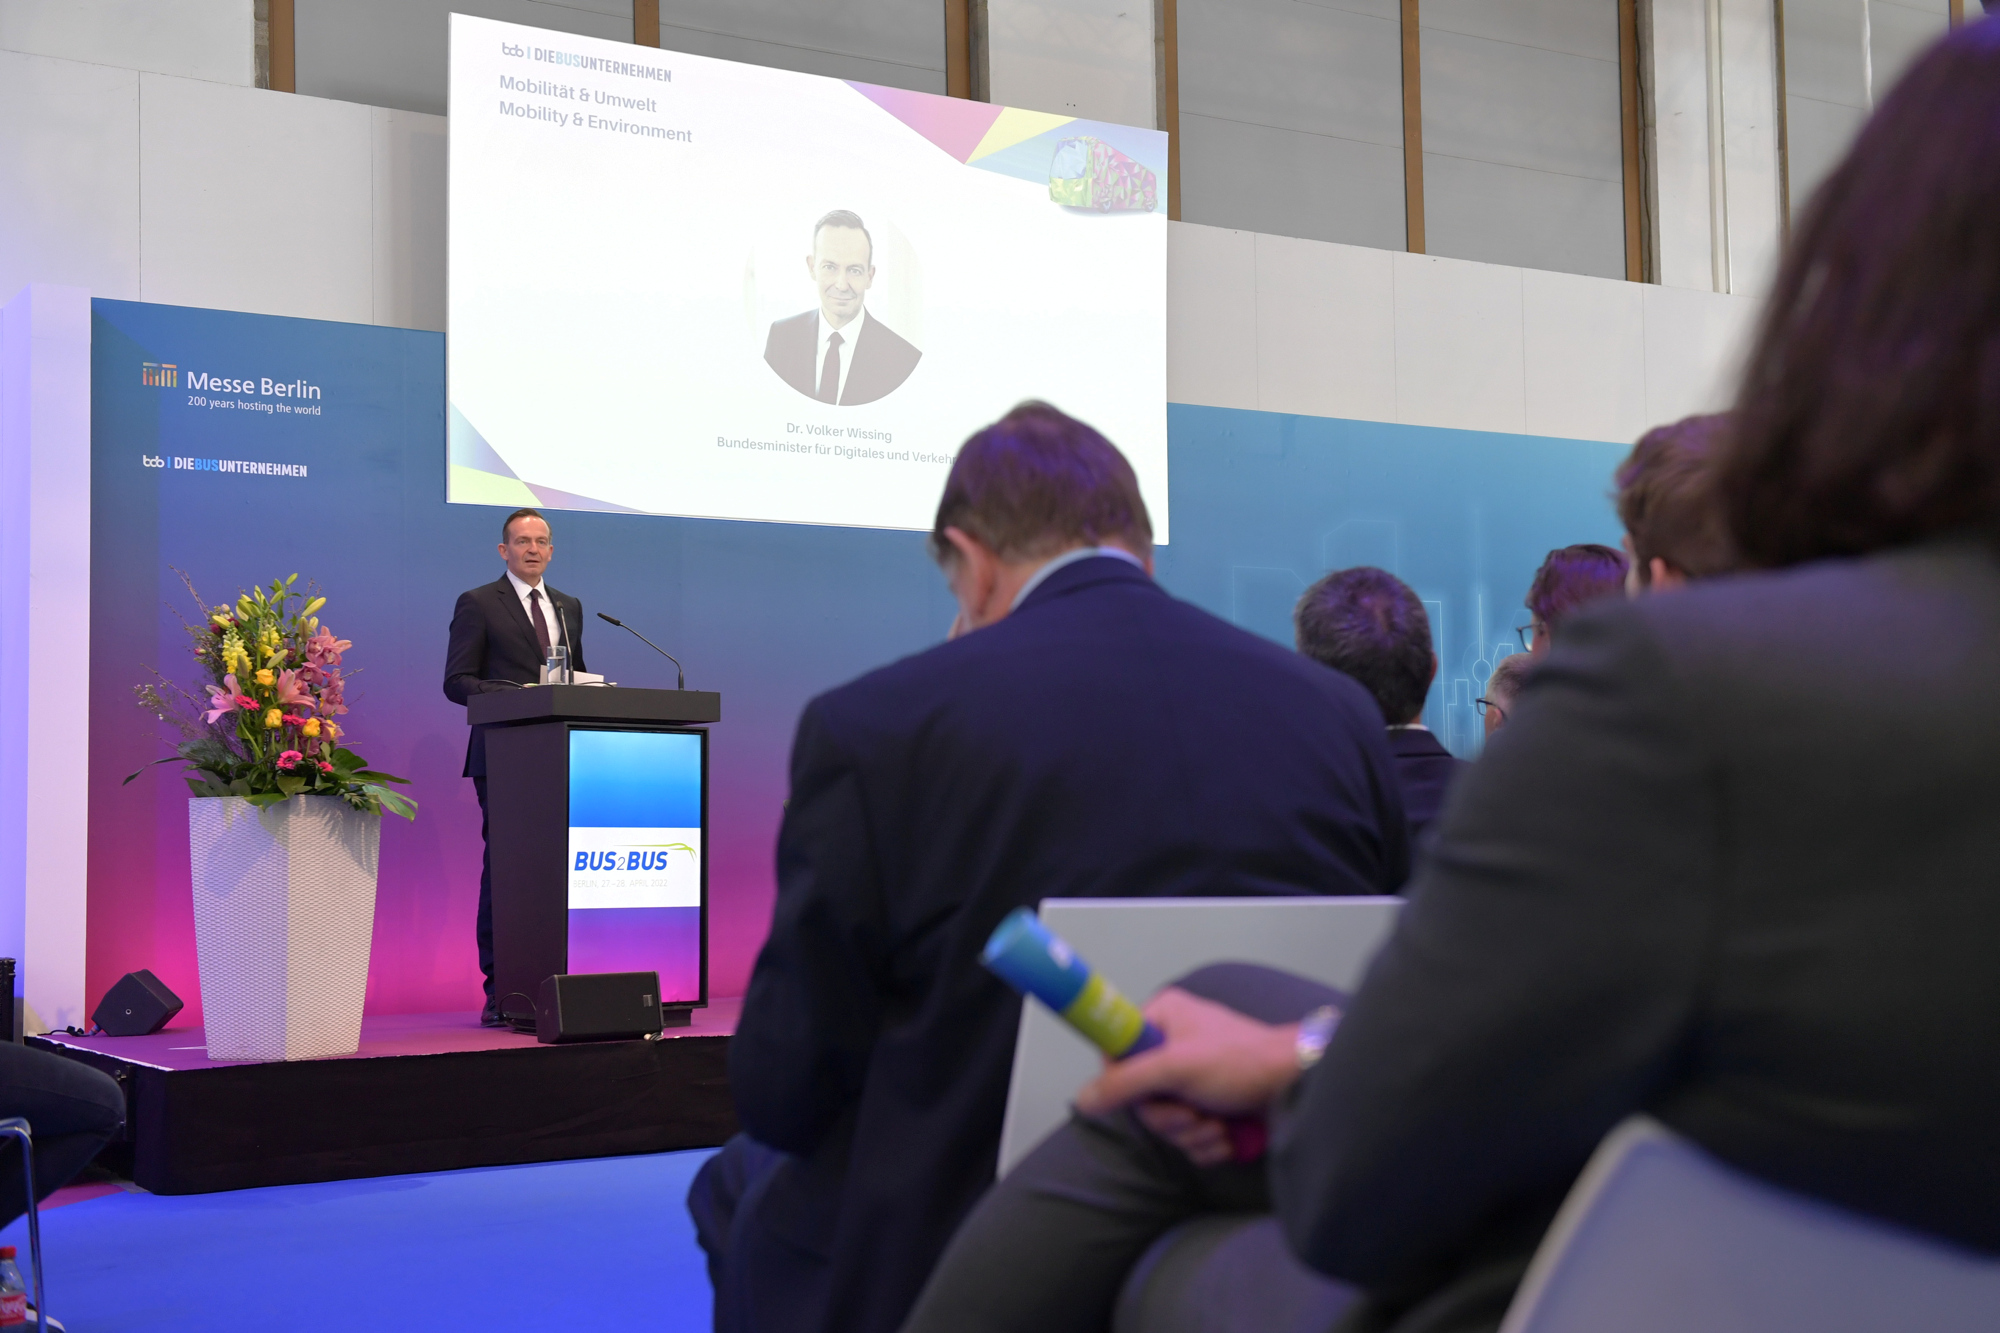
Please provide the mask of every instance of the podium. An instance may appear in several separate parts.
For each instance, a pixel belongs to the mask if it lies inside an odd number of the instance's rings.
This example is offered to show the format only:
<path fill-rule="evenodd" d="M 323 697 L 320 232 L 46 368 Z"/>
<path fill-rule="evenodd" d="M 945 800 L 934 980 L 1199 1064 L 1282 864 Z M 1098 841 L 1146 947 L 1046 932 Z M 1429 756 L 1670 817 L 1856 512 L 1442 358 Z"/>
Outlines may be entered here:
<path fill-rule="evenodd" d="M 467 704 L 468 723 L 486 726 L 488 843 L 490 853 L 496 996 L 505 1012 L 530 1012 L 544 978 L 566 972 L 658 971 L 667 1024 L 686 1023 L 691 1009 L 707 1004 L 707 724 L 720 720 L 719 692 L 548 684 L 475 695 Z"/>

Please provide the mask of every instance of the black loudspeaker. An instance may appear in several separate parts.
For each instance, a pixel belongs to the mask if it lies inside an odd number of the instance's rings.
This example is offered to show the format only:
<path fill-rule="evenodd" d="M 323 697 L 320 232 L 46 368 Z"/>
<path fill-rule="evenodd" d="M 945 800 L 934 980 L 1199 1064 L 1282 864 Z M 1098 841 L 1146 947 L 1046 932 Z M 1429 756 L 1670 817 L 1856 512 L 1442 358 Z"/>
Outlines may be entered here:
<path fill-rule="evenodd" d="M 551 1043 L 635 1038 L 658 1034 L 663 1026 L 657 972 L 554 974 L 542 982 L 536 1012 L 537 1041 Z"/>
<path fill-rule="evenodd" d="M 184 1008 L 184 1002 L 147 969 L 125 974 L 106 994 L 92 1015 L 92 1021 L 108 1035 L 117 1036 L 149 1035 L 158 1031 Z"/>

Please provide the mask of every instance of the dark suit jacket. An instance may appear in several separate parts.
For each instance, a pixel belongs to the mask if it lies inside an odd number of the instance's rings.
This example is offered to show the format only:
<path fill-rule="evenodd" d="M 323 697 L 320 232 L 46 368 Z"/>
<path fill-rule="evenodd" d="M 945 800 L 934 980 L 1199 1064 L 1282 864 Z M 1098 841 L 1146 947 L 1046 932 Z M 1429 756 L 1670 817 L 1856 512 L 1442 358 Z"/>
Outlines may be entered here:
<path fill-rule="evenodd" d="M 1394 729 L 1387 734 L 1402 797 L 1407 825 L 1413 840 L 1423 833 L 1440 811 L 1448 788 L 1467 765 L 1449 752 L 1431 731 L 1421 729 Z"/>
<path fill-rule="evenodd" d="M 831 1260 L 818 1328 L 839 1333 L 894 1333 L 951 1233 L 992 1178 L 1021 1001 L 977 962 L 984 942 L 1006 912 L 1050 896 L 1380 894 L 1397 890 L 1407 873 L 1404 825 L 1378 708 L 1358 683 L 1172 598 L 1126 561 L 1100 556 L 1059 569 L 1001 622 L 869 674 L 810 702 L 799 724 L 779 848 L 776 912 L 728 1052 L 732 1095 L 748 1133 L 801 1159 L 774 1177 L 760 1204 L 802 1248 Z"/>
<path fill-rule="evenodd" d="M 525 684 L 537 682 L 545 658 L 529 618 L 505 574 L 496 582 L 467 591 L 458 597 L 451 623 L 443 689 L 448 698 L 462 706 L 473 695 L 507 687 L 486 682 L 503 681 Z M 571 669 L 585 671 L 582 644 L 583 613 L 580 601 L 546 584 L 541 585 L 560 617 L 560 627 L 551 619 L 551 636 L 569 646 Z M 469 737 L 464 776 L 486 776 L 484 728 L 474 726 Z"/>
<path fill-rule="evenodd" d="M 1523 689 L 1518 710 L 1453 795 L 1399 924 L 1278 1136 L 1271 1180 L 1288 1237 L 1304 1259 L 1397 1301 L 1520 1265 L 1595 1144 L 1623 1116 L 1646 1110 L 1728 1162 L 1783 1186 L 1993 1253 L 2000 1241 L 2000 761 L 2000 559 L 1981 545 L 1943 544 L 1706 585 L 1579 614 Z"/>
<path fill-rule="evenodd" d="M 864 320 L 838 406 L 873 403 L 896 389 L 909 377 L 922 357 L 922 352 L 879 321 L 871 311 Z M 771 324 L 764 359 L 790 386 L 809 397 L 817 397 L 821 365 L 816 355 L 819 310 L 815 309 Z"/>

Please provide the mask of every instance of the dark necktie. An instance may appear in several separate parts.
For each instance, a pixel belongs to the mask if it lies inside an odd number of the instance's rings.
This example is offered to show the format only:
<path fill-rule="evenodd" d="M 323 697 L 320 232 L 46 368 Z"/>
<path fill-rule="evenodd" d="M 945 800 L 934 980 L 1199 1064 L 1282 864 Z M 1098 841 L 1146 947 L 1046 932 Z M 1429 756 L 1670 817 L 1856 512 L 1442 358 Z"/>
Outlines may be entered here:
<path fill-rule="evenodd" d="M 822 369 L 817 397 L 822 402 L 833 404 L 837 402 L 840 383 L 840 371 L 839 348 L 844 340 L 838 331 L 830 335 Z"/>
<path fill-rule="evenodd" d="M 530 591 L 530 603 L 532 611 L 532 619 L 537 639 L 543 654 L 546 658 L 551 645 L 551 637 L 548 623 L 544 615 L 541 604 L 541 596 L 538 588 Z"/>

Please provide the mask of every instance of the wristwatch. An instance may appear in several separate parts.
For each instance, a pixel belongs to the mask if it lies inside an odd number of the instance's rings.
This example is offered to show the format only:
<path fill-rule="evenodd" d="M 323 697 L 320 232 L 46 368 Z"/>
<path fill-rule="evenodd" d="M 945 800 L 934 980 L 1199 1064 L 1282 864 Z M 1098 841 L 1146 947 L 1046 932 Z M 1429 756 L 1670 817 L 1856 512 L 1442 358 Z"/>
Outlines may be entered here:
<path fill-rule="evenodd" d="M 1301 1020 L 1295 1042 L 1295 1052 L 1300 1072 L 1308 1070 L 1318 1063 L 1340 1019 L 1340 1012 L 1330 1004 L 1314 1010 Z"/>

